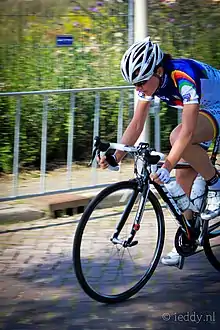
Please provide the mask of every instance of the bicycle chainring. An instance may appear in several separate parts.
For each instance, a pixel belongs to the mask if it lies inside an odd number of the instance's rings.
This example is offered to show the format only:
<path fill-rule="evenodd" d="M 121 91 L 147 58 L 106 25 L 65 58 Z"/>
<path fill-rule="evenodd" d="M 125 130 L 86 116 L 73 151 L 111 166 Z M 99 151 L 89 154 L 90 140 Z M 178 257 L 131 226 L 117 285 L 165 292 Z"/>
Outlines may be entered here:
<path fill-rule="evenodd" d="M 188 239 L 185 233 L 182 229 L 183 228 L 179 227 L 176 233 L 175 238 L 175 246 L 177 251 L 181 256 L 186 257 L 187 257 L 194 254 L 198 246 L 198 244 L 194 241 L 192 239 L 192 241 Z"/>

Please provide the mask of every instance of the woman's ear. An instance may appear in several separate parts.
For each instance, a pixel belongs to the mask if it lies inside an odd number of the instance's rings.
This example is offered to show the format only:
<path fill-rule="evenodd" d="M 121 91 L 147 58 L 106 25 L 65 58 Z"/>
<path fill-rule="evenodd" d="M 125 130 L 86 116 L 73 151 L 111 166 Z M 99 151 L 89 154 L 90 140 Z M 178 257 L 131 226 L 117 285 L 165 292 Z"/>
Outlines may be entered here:
<path fill-rule="evenodd" d="M 163 76 L 164 72 L 164 70 L 162 66 L 161 66 L 157 69 L 156 73 L 161 77 Z"/>

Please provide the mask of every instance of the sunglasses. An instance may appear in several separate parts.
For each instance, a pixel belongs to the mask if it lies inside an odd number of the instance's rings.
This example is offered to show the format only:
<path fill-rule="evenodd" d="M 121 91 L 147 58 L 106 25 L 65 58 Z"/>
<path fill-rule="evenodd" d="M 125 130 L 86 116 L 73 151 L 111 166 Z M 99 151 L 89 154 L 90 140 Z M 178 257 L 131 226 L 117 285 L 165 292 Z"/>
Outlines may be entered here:
<path fill-rule="evenodd" d="M 139 87 L 143 86 L 148 80 L 145 80 L 134 84 L 134 86 Z"/>
<path fill-rule="evenodd" d="M 143 86 L 145 83 L 149 81 L 151 77 L 150 78 L 137 83 L 133 84 L 134 86 L 139 87 Z M 162 76 L 156 73 L 153 73 L 153 75 L 151 75 L 157 77 L 161 82 L 162 77 L 161 79 Z"/>

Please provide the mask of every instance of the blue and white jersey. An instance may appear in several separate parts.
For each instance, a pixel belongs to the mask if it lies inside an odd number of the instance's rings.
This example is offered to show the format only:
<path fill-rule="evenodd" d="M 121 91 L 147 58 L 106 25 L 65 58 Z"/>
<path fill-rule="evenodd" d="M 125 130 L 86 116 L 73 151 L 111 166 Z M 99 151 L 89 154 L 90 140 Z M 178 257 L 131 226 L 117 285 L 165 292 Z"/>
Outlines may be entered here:
<path fill-rule="evenodd" d="M 174 59 L 166 61 L 165 70 L 164 80 L 161 87 L 156 91 L 155 95 L 170 106 L 178 108 L 182 108 L 184 104 L 191 104 L 200 103 L 200 110 L 207 110 L 219 115 L 220 111 L 220 71 L 207 64 L 191 59 Z M 152 98 L 140 92 L 138 92 L 139 99 L 148 101 Z"/>

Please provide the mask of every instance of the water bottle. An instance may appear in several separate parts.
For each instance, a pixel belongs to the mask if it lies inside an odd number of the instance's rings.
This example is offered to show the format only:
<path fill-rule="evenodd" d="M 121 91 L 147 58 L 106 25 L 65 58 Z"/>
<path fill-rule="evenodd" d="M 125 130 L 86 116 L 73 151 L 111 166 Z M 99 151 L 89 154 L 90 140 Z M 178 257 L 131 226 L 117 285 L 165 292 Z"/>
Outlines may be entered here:
<path fill-rule="evenodd" d="M 195 180 L 194 181 L 191 191 L 190 198 L 191 202 L 194 206 L 196 210 L 196 212 L 200 212 L 203 200 L 203 198 L 205 194 L 206 186 L 206 182 L 201 175 L 198 174 Z"/>
<path fill-rule="evenodd" d="M 164 184 L 164 185 L 175 201 L 180 210 L 183 212 L 188 209 L 190 208 L 190 200 L 180 185 L 174 180 L 175 181 L 170 180 L 168 183 Z"/>

